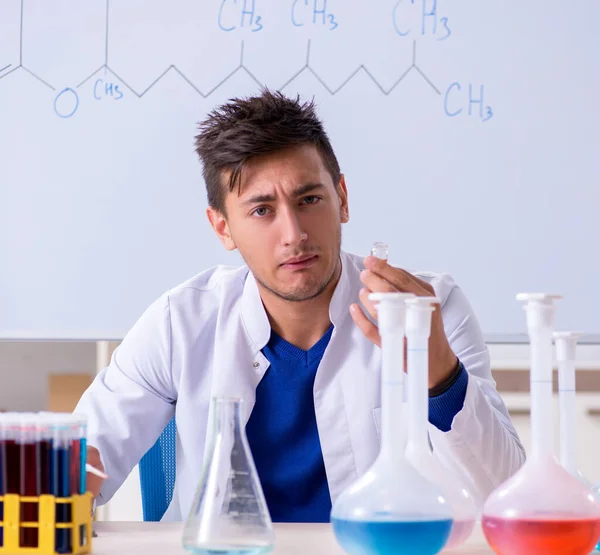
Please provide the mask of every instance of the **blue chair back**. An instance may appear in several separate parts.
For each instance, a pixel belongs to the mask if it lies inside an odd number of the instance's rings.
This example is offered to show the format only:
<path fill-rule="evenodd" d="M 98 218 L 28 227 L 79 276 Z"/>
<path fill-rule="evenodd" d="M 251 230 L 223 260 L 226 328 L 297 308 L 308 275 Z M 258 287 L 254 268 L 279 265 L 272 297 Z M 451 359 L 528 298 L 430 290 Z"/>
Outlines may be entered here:
<path fill-rule="evenodd" d="M 160 521 L 167 509 L 173 496 L 176 473 L 176 426 L 174 416 L 155 443 L 145 454 L 139 462 L 139 469 L 143 515 L 144 521 Z"/>

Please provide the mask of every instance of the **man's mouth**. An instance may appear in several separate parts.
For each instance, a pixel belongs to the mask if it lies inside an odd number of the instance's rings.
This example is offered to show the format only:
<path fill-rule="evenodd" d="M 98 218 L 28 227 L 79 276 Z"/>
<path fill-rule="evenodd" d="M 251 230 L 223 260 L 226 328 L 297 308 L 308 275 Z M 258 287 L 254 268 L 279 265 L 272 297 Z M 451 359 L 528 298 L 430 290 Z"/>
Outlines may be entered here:
<path fill-rule="evenodd" d="M 303 269 L 312 266 L 317 261 L 318 257 L 317 255 L 305 255 L 301 256 L 288 259 L 285 263 L 281 264 L 282 268 L 294 270 Z"/>

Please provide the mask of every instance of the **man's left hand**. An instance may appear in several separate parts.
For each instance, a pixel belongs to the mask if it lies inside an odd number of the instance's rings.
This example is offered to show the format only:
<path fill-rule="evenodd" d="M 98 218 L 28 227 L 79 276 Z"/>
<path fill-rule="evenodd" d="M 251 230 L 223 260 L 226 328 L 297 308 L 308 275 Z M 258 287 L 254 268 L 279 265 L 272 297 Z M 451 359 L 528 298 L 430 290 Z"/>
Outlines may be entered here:
<path fill-rule="evenodd" d="M 393 267 L 385 261 L 369 255 L 365 260 L 365 269 L 361 273 L 361 280 L 365 286 L 360 292 L 359 296 L 362 304 L 371 316 L 377 321 L 377 313 L 373 303 L 367 298 L 371 292 L 399 292 L 412 293 L 418 296 L 436 296 L 432 286 L 401 269 Z M 429 346 L 429 358 L 430 362 L 429 377 L 429 385 L 430 389 L 443 382 L 450 376 L 457 366 L 458 361 L 449 344 L 444 329 L 439 304 L 432 315 L 432 325 Z M 350 308 L 352 318 L 367 338 L 381 347 L 381 341 L 378 329 L 367 317 L 364 311 L 358 304 L 354 303 Z"/>

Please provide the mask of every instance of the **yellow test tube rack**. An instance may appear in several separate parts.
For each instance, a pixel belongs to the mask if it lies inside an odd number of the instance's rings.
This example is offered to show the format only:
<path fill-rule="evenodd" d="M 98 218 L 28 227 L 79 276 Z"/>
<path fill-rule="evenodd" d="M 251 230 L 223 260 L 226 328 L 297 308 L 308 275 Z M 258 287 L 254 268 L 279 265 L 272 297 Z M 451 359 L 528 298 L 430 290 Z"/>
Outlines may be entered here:
<path fill-rule="evenodd" d="M 49 495 L 42 495 L 38 497 L 28 497 L 10 494 L 0 496 L 0 500 L 4 505 L 4 516 L 0 523 L 1 536 L 3 541 L 0 547 L 0 554 L 19 555 L 23 554 L 58 555 L 55 550 L 55 543 L 56 531 L 62 529 L 71 530 L 71 555 L 77 555 L 90 553 L 92 544 L 92 496 L 90 492 L 85 494 L 62 498 Z M 35 528 L 39 530 L 37 547 L 20 547 L 20 531 L 26 528 Z M 38 503 L 38 522 L 21 522 L 21 503 Z M 66 523 L 56 523 L 56 508 L 57 504 L 69 504 L 71 508 L 71 521 Z"/>

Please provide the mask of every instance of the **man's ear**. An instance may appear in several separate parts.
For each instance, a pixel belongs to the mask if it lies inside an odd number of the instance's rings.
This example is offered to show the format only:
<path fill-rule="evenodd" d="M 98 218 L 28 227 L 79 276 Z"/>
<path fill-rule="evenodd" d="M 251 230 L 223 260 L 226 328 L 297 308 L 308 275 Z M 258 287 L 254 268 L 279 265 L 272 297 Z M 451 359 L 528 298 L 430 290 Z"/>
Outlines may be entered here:
<path fill-rule="evenodd" d="M 212 227 L 218 237 L 226 249 L 230 251 L 235 250 L 236 246 L 232 238 L 230 231 L 229 226 L 225 217 L 221 212 L 212 207 L 208 207 L 206 213 Z"/>
<path fill-rule="evenodd" d="M 339 182 L 336 189 L 338 196 L 340 200 L 340 215 L 341 223 L 347 223 L 349 220 L 349 214 L 348 197 L 344 174 L 342 174 Z"/>

